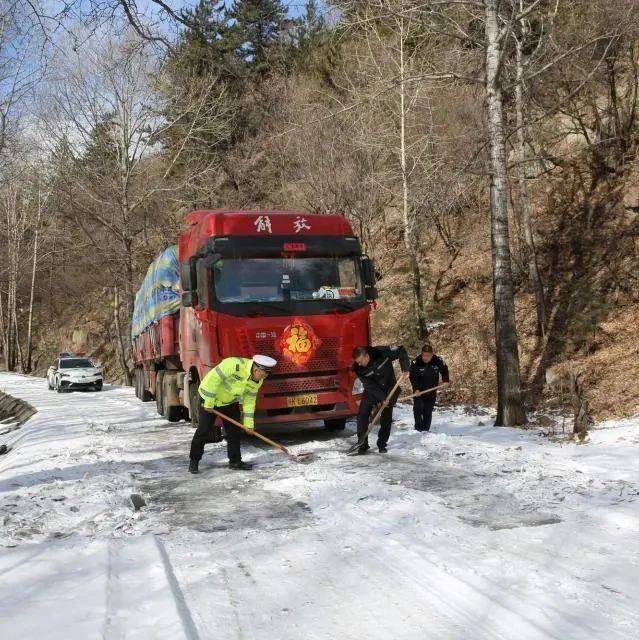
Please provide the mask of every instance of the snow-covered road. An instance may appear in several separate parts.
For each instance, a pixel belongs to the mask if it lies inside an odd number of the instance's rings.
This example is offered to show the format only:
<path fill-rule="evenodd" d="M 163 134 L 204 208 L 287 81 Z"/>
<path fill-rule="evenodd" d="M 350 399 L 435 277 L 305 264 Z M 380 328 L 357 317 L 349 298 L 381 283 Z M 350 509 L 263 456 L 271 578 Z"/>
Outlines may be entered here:
<path fill-rule="evenodd" d="M 492 428 L 490 416 L 469 416 L 460 409 L 438 411 L 431 435 L 414 432 L 409 407 L 399 408 L 388 454 L 349 458 L 342 453 L 351 439 L 330 439 L 319 429 L 296 434 L 271 432 L 295 450 L 317 452 L 314 463 L 297 464 L 253 442 L 244 444 L 245 458 L 258 464 L 254 473 L 231 472 L 226 466 L 223 445 L 208 445 L 199 477 L 186 474 L 188 444 L 193 433 L 188 423 L 169 424 L 156 416 L 153 403 L 142 405 L 128 388 L 107 387 L 103 393 L 49 393 L 43 380 L 0 373 L 0 389 L 31 402 L 39 412 L 18 431 L 0 436 L 13 450 L 0 458 L 0 639 L 127 639 L 361 640 L 634 639 L 639 631 L 639 420 L 599 425 L 586 445 L 551 442 L 537 432 Z M 143 495 L 148 505 L 134 512 L 129 498 L 134 492 Z"/>

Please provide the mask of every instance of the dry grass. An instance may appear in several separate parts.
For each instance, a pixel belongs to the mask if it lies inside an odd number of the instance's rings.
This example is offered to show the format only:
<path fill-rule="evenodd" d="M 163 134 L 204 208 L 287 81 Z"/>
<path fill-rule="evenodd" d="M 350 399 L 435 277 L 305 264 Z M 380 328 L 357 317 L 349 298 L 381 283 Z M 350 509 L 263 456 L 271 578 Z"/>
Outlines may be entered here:
<path fill-rule="evenodd" d="M 443 325 L 432 330 L 429 339 L 449 364 L 454 387 L 441 401 L 453 403 L 496 405 L 496 382 L 490 244 L 487 223 L 480 215 L 469 216 L 462 252 L 445 278 L 438 305 L 432 301 L 433 280 L 427 281 L 428 320 L 443 320 Z M 595 419 L 635 415 L 639 412 L 639 339 L 636 328 L 639 324 L 639 301 L 626 298 L 618 303 L 610 303 L 606 318 L 586 340 L 576 340 L 573 335 L 562 343 L 559 355 L 552 363 L 552 374 L 562 381 L 563 391 L 559 393 L 556 386 L 545 385 L 537 401 L 537 408 L 547 409 L 561 406 L 569 412 L 570 402 L 566 381 L 571 371 L 581 373 L 586 395 Z M 419 344 L 412 329 L 411 318 L 412 311 L 411 294 L 401 277 L 387 276 L 381 283 L 380 307 L 373 321 L 375 343 L 404 343 L 412 354 L 418 353 Z M 524 281 L 516 297 L 516 308 L 523 387 L 526 393 L 532 391 L 532 382 L 538 365 L 541 341 L 536 335 L 534 298 Z M 438 243 L 430 244 L 428 266 L 446 263 L 446 253 Z"/>

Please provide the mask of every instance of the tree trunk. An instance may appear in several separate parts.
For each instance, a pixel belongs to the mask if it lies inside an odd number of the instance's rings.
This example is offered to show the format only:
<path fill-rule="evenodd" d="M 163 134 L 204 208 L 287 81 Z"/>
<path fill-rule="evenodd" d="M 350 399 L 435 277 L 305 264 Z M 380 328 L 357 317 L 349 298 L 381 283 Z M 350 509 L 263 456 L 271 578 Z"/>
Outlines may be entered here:
<path fill-rule="evenodd" d="M 7 334 L 5 321 L 4 314 L 4 306 L 2 293 L 0 291 L 0 333 L 2 341 L 2 350 L 5 361 L 5 369 L 6 367 L 8 370 L 7 359 L 8 346 L 7 341 Z"/>
<path fill-rule="evenodd" d="M 496 425 L 503 426 L 519 425 L 525 423 L 525 414 L 522 401 L 517 336 L 515 318 L 513 280 L 509 241 L 507 163 L 503 117 L 503 104 L 500 75 L 501 43 L 499 35 L 498 0 L 485 0 L 486 78 L 487 121 L 490 143 L 491 190 L 491 227 L 496 353 L 498 403 Z"/>
<path fill-rule="evenodd" d="M 517 78 L 515 89 L 515 103 L 516 113 L 518 169 L 517 173 L 518 183 L 517 196 L 523 231 L 527 266 L 529 279 L 535 294 L 537 326 L 537 335 L 544 336 L 546 327 L 546 310 L 544 288 L 539 269 L 536 251 L 535 236 L 532 226 L 532 211 L 526 183 L 526 162 L 523 87 L 523 61 L 522 42 L 517 39 L 516 44 Z"/>
<path fill-rule="evenodd" d="M 21 370 L 24 371 L 24 361 L 22 348 L 20 342 L 20 337 L 18 325 L 17 312 L 14 316 L 15 333 L 16 355 L 16 363 L 19 362 Z"/>
<path fill-rule="evenodd" d="M 30 373 L 32 368 L 32 328 L 34 301 L 38 249 L 39 229 L 41 218 L 42 205 L 41 200 L 41 194 L 39 190 L 38 195 L 38 207 L 34 237 L 34 242 L 33 257 L 28 316 L 28 323 L 25 360 L 23 367 L 24 373 Z"/>
<path fill-rule="evenodd" d="M 571 397 L 573 406 L 574 418 L 573 433 L 580 441 L 584 440 L 590 427 L 594 423 L 581 381 L 581 375 L 571 372 L 570 377 Z"/>
<path fill-rule="evenodd" d="M 18 239 L 19 233 L 18 229 L 17 200 L 18 200 L 16 190 L 12 185 L 8 185 L 5 197 L 5 206 L 7 237 L 7 258 L 8 272 L 7 295 L 6 334 L 6 367 L 9 372 L 15 370 L 17 360 L 16 356 L 17 300 L 17 282 L 18 272 L 17 265 Z"/>
<path fill-rule="evenodd" d="M 116 333 L 116 343 L 121 366 L 123 371 L 125 384 L 130 386 L 132 381 L 131 374 L 128 366 L 126 350 L 122 333 L 120 318 L 120 294 L 117 284 L 114 288 L 113 313 L 114 321 L 114 325 Z"/>
<path fill-rule="evenodd" d="M 402 179 L 402 201 L 404 245 L 409 258 L 413 277 L 412 282 L 413 296 L 417 321 L 417 329 L 420 340 L 425 336 L 425 314 L 421 288 L 421 276 L 417 252 L 415 248 L 414 243 L 409 196 L 409 188 L 406 155 L 406 119 L 405 86 L 404 43 L 404 25 L 402 16 L 400 26 L 399 52 L 400 56 L 400 81 L 399 85 L 400 99 L 400 160 Z"/>

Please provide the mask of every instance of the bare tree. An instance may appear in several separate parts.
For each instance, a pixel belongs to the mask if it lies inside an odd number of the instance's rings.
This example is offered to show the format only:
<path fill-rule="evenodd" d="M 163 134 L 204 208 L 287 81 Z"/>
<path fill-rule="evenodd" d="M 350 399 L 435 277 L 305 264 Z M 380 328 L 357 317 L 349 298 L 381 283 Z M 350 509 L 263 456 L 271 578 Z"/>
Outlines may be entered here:
<path fill-rule="evenodd" d="M 66 215 L 72 217 L 94 249 L 94 257 L 100 268 L 108 270 L 118 301 L 115 310 L 125 318 L 116 324 L 126 329 L 131 317 L 137 274 L 137 258 L 140 243 L 148 243 L 150 235 L 163 235 L 163 228 L 153 229 L 152 220 L 156 211 L 166 208 L 173 198 L 180 199 L 186 188 L 206 179 L 214 169 L 213 158 L 193 153 L 196 142 L 204 138 L 212 141 L 222 134 L 225 118 L 218 105 L 223 90 L 214 77 L 207 77 L 194 87 L 180 88 L 181 95 L 171 97 L 171 110 L 166 109 L 168 97 L 159 92 L 162 76 L 157 61 L 145 45 L 132 36 L 121 41 L 99 40 L 59 63 L 57 80 L 51 84 L 49 96 L 54 105 L 42 119 L 50 141 L 57 143 L 67 141 L 74 160 L 65 172 L 66 198 Z M 128 350 L 128 340 L 117 339 L 120 350 Z M 129 351 L 120 354 L 120 360 L 126 363 Z"/>
<path fill-rule="evenodd" d="M 414 334 L 421 338 L 426 334 L 426 318 L 423 279 L 420 266 L 420 233 L 427 220 L 419 218 L 420 211 L 418 192 L 425 180 L 433 179 L 441 162 L 436 155 L 429 91 L 430 87 L 424 82 L 411 82 L 423 69 L 423 64 L 427 56 L 428 41 L 419 14 L 414 10 L 419 6 L 407 0 L 373 0 L 367 3 L 350 5 L 343 23 L 356 44 L 350 52 L 343 77 L 344 88 L 357 108 L 353 110 L 356 135 L 351 141 L 361 148 L 371 150 L 380 160 L 377 170 L 371 177 L 379 189 L 388 195 L 390 219 L 383 222 L 386 228 L 395 226 L 393 214 L 398 213 L 398 226 L 401 231 L 401 245 L 392 250 L 406 257 L 415 318 Z"/>
<path fill-rule="evenodd" d="M 493 270 L 493 287 L 495 318 L 495 331 L 497 366 L 498 401 L 496 425 L 517 425 L 526 422 L 521 393 L 521 384 L 515 311 L 508 214 L 508 184 L 503 97 L 503 46 L 508 33 L 503 26 L 499 11 L 500 0 L 484 0 L 484 8 L 486 117 L 489 134 L 491 195 L 491 227 Z"/>
<path fill-rule="evenodd" d="M 36 206 L 37 212 L 35 218 L 33 233 L 33 240 L 31 276 L 29 299 L 27 329 L 26 346 L 26 351 L 22 368 L 25 373 L 29 373 L 32 371 L 33 333 L 34 304 L 36 287 L 36 279 L 40 246 L 39 242 L 43 212 L 48 197 L 48 193 L 43 193 L 42 188 L 39 184 L 37 187 L 37 201 Z"/>
<path fill-rule="evenodd" d="M 517 199 L 525 245 L 525 257 L 528 269 L 528 276 L 535 295 L 536 306 L 537 334 L 542 337 L 545 333 L 547 317 L 544 287 L 538 261 L 535 235 L 532 219 L 532 207 L 527 182 L 528 159 L 526 133 L 527 127 L 525 74 L 531 58 L 543 47 L 545 34 L 537 33 L 537 42 L 535 47 L 530 20 L 526 17 L 521 17 L 514 29 L 516 77 L 515 82 L 514 99 L 516 134 L 517 188 Z M 524 0 L 519 0 L 518 8 L 521 16 L 524 9 Z M 530 48 L 534 48 L 531 54 L 526 53 Z"/>

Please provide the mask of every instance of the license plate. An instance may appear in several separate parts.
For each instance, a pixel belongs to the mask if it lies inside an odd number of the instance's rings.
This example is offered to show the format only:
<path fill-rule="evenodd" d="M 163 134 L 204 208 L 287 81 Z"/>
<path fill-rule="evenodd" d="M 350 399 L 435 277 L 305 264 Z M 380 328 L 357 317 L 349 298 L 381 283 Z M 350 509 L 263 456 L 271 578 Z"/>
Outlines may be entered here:
<path fill-rule="evenodd" d="M 298 407 L 303 406 L 318 405 L 318 398 L 317 394 L 308 394 L 292 397 L 287 397 L 287 407 Z"/>

